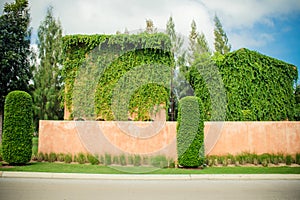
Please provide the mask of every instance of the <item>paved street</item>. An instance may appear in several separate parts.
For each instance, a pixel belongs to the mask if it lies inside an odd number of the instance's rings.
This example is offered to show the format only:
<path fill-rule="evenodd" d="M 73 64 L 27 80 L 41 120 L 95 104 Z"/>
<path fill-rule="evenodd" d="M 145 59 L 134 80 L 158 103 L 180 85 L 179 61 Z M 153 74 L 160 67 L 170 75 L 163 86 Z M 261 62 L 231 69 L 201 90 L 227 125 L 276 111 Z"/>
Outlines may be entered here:
<path fill-rule="evenodd" d="M 52 199 L 72 200 L 77 199 L 117 199 L 128 200 L 141 199 L 145 200 L 149 199 L 153 200 L 168 199 L 176 200 L 193 199 L 240 199 L 244 200 L 249 199 L 300 199 L 300 180 L 87 180 L 81 179 L 29 178 L 0 178 L 0 200 L 7 200 L 24 199 L 28 200 L 43 199 L 43 200 Z"/>

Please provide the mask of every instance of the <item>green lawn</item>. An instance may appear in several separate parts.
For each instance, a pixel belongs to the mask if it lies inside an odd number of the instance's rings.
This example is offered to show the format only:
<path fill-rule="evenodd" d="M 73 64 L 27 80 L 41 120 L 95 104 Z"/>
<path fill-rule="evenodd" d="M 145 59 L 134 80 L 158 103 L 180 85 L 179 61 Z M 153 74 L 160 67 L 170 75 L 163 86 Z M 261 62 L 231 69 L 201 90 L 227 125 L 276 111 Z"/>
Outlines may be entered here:
<path fill-rule="evenodd" d="M 300 167 L 210 167 L 203 169 L 187 169 L 171 168 L 159 169 L 151 167 L 135 167 L 123 166 L 125 167 L 117 166 L 104 166 L 94 165 L 76 164 L 54 163 L 41 162 L 37 162 L 24 166 L 0 166 L 0 171 L 11 171 L 34 172 L 44 172 L 67 173 L 84 173 L 107 174 L 126 174 L 130 173 L 159 174 L 300 174 Z"/>

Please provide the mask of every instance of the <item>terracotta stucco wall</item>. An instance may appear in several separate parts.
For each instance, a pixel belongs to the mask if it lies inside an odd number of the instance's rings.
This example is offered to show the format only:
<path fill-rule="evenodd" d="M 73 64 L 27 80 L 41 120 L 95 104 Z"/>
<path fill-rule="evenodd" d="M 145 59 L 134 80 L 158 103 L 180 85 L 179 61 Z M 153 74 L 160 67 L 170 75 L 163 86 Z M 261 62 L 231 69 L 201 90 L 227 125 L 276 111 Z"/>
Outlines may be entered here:
<path fill-rule="evenodd" d="M 159 122 L 155 123 L 149 122 L 121 122 L 107 121 L 103 122 L 75 121 L 40 121 L 39 142 L 39 152 L 50 153 L 50 152 L 75 154 L 80 152 L 101 154 L 108 153 L 112 155 L 118 155 L 123 153 L 152 155 L 159 154 L 165 155 L 176 159 L 176 122 Z M 205 122 L 205 144 L 206 154 L 215 155 L 238 154 L 244 152 L 248 152 L 260 154 L 265 153 L 283 153 L 294 154 L 300 152 L 300 122 Z"/>

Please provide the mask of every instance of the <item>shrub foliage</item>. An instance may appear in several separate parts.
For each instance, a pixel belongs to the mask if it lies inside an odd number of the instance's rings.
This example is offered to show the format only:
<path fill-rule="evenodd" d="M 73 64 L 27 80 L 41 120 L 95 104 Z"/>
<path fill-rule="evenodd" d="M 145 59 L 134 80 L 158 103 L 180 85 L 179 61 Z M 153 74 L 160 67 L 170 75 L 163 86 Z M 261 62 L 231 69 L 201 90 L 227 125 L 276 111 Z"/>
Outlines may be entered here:
<path fill-rule="evenodd" d="M 179 101 L 179 106 L 177 128 L 177 143 L 178 165 L 185 167 L 198 167 L 204 163 L 204 129 L 203 110 L 203 106 L 200 98 L 196 97 L 189 96 L 185 97 Z"/>
<path fill-rule="evenodd" d="M 33 105 L 31 96 L 27 93 L 22 91 L 13 91 L 8 94 L 5 101 L 4 113 L 3 136 L 2 146 L 3 148 L 3 159 L 7 162 L 11 164 L 25 164 L 30 161 L 32 154 L 32 148 L 33 126 Z"/>

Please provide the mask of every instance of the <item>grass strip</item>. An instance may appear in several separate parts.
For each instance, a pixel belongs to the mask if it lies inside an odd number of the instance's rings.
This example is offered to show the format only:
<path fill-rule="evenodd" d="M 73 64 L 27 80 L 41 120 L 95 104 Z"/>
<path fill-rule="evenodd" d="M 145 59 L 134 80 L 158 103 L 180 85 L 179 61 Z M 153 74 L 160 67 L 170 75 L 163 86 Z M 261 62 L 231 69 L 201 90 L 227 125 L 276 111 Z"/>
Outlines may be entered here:
<path fill-rule="evenodd" d="M 159 168 L 147 167 L 139 166 L 141 167 L 125 166 L 106 166 L 83 164 L 75 164 L 55 163 L 39 162 L 31 163 L 27 165 L 21 166 L 0 166 L 0 171 L 9 171 L 32 172 L 42 172 L 65 173 L 82 173 L 105 174 L 135 174 L 139 173 L 144 174 L 300 174 L 300 167 L 286 167 L 288 166 L 280 167 L 208 167 L 204 169 L 191 169 L 169 168 Z"/>

